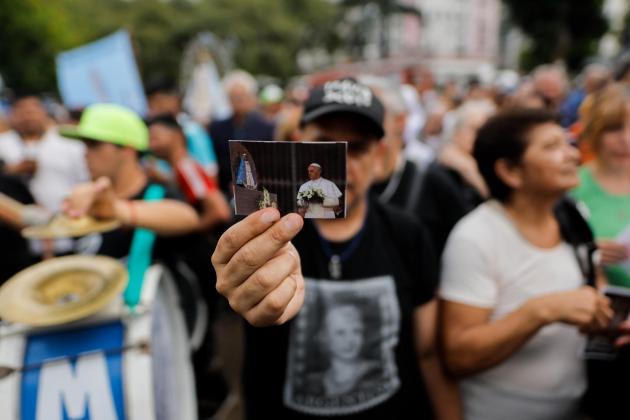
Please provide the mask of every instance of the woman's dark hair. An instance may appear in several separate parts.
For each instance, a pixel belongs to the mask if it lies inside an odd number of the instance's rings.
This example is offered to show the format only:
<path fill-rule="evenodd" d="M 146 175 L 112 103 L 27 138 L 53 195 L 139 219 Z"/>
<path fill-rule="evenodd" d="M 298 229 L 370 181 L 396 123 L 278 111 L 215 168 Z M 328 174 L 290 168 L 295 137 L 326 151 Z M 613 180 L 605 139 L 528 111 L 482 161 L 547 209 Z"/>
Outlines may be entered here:
<path fill-rule="evenodd" d="M 557 123 L 558 119 L 557 115 L 544 109 L 536 109 L 514 108 L 500 113 L 489 119 L 478 131 L 473 150 L 473 155 L 477 162 L 479 170 L 489 189 L 491 196 L 503 202 L 507 201 L 513 190 L 499 178 L 495 170 L 495 163 L 502 158 L 515 165 L 520 163 L 529 142 L 528 135 L 534 127 L 547 123 Z"/>

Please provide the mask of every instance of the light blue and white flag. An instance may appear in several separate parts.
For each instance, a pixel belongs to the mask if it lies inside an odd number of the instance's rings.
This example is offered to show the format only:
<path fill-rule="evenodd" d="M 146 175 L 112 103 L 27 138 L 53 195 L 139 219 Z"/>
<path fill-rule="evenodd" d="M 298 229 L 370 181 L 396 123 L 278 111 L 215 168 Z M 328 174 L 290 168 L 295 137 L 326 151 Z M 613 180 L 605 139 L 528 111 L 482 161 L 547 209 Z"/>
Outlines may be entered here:
<path fill-rule="evenodd" d="M 64 104 L 71 109 L 78 109 L 94 103 L 106 102 L 119 104 L 130 108 L 144 116 L 147 111 L 147 105 L 142 83 L 135 60 L 129 34 L 125 31 L 118 31 L 106 37 L 85 45 L 59 54 L 56 60 L 58 85 Z"/>

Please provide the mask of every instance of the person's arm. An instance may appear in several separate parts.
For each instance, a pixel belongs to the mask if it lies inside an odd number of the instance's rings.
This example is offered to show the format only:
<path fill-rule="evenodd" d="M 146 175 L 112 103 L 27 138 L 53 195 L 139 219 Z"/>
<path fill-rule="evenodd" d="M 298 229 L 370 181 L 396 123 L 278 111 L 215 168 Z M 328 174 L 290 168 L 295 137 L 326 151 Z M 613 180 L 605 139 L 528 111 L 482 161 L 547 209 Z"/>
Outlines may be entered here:
<path fill-rule="evenodd" d="M 266 326 L 283 323 L 294 317 L 302 306 L 304 299 L 304 281 L 301 271 L 300 258 L 295 248 L 290 241 L 301 229 L 304 223 L 302 218 L 296 214 L 288 214 L 281 218 L 277 209 L 269 208 L 253 213 L 226 231 L 220 238 L 211 260 L 217 275 L 216 290 L 227 298 L 231 307 L 251 324 L 255 326 Z"/>
<path fill-rule="evenodd" d="M 165 199 L 157 201 L 127 200 L 117 199 L 114 204 L 114 218 L 120 221 L 127 226 L 144 228 L 155 232 L 156 234 L 164 236 L 173 236 L 188 233 L 200 229 L 200 219 L 194 209 L 187 204 L 176 200 L 169 199 Z"/>
<path fill-rule="evenodd" d="M 0 193 L 0 221 L 4 222 L 16 229 L 24 228 L 23 219 L 23 214 L 25 207 L 23 204 L 4 194 Z"/>
<path fill-rule="evenodd" d="M 491 309 L 478 307 L 446 300 L 441 300 L 441 335 L 447 369 L 455 375 L 460 376 L 471 375 L 500 364 L 523 346 L 543 327 L 552 323 L 561 322 L 577 326 L 583 331 L 588 331 L 606 328 L 612 316 L 608 300 L 591 287 L 585 286 L 575 290 L 544 295 L 530 299 L 521 306 L 504 317 L 490 322 Z"/>
<path fill-rule="evenodd" d="M 199 229 L 200 223 L 199 217 L 193 208 L 186 204 L 175 200 L 167 199 L 157 201 L 127 200 L 117 198 L 113 190 L 110 179 L 100 177 L 97 181 L 77 186 L 66 199 L 63 204 L 63 212 L 71 217 L 81 217 L 87 215 L 97 218 L 110 219 L 115 219 L 128 226 L 145 228 L 153 231 L 160 235 L 175 235 L 187 233 Z"/>
<path fill-rule="evenodd" d="M 435 299 L 417 308 L 414 313 L 414 341 L 422 375 L 435 412 L 436 420 L 455 420 L 463 418 L 458 384 L 446 375 L 440 360 L 437 345 L 436 334 L 437 312 L 437 303 Z"/>
<path fill-rule="evenodd" d="M 231 211 L 229 205 L 221 191 L 217 189 L 208 193 L 203 200 L 203 208 L 201 216 L 201 230 L 208 230 L 215 226 L 216 224 L 229 221 L 231 217 Z"/>

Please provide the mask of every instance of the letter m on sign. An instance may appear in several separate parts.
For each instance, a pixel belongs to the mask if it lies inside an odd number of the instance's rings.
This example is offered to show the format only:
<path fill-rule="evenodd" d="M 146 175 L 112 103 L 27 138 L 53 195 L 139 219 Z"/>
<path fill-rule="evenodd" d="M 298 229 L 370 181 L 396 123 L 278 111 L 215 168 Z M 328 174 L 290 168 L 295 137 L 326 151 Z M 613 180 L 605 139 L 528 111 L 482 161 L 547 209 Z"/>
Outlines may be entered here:
<path fill-rule="evenodd" d="M 106 360 L 102 352 L 94 355 L 81 357 L 77 361 L 74 372 L 69 362 L 60 362 L 48 364 L 41 369 L 37 402 L 36 420 L 64 420 L 63 414 L 64 410 L 68 419 L 83 420 L 89 412 L 89 420 L 114 420 L 118 419 L 115 408 L 108 376 Z"/>
<path fill-rule="evenodd" d="M 21 388 L 21 420 L 125 420 L 125 415 L 122 376 L 122 355 L 118 353 L 105 353 L 104 349 L 120 348 L 123 344 L 123 326 L 118 322 L 88 327 L 79 329 L 29 336 L 24 361 L 25 365 L 43 363 L 43 367 L 23 372 Z M 78 354 L 85 354 L 73 360 L 62 358 Z M 45 362 L 51 359 L 58 359 L 51 362 Z"/>

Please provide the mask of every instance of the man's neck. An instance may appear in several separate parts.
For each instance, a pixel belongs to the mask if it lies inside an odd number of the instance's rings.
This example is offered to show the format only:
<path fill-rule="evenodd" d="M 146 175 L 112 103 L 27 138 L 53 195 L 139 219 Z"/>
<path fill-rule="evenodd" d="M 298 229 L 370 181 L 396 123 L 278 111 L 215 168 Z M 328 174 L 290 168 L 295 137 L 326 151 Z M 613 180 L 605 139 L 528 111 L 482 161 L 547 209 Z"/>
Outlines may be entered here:
<path fill-rule="evenodd" d="M 113 181 L 114 191 L 118 198 L 128 199 L 135 196 L 142 191 L 148 182 L 148 178 L 138 162 L 134 162 L 122 166 L 118 172 L 116 177 Z"/>
<path fill-rule="evenodd" d="M 320 233 L 324 239 L 335 242 L 341 242 L 349 240 L 355 236 L 362 228 L 368 209 L 368 204 L 366 199 L 362 199 L 354 208 L 348 210 L 345 219 L 338 219 L 332 220 L 322 219 L 318 219 L 314 221 Z"/>

